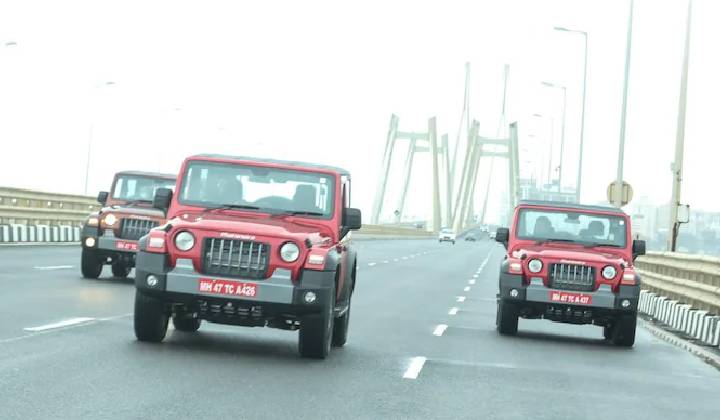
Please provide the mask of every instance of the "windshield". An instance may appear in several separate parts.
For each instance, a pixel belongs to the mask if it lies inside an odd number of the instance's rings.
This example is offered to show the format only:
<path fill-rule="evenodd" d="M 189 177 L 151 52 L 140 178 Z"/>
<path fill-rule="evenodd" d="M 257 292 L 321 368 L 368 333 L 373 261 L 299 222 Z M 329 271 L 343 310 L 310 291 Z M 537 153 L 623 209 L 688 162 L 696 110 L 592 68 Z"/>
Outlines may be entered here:
<path fill-rule="evenodd" d="M 277 213 L 292 213 L 325 218 L 332 218 L 333 212 L 334 180 L 332 176 L 318 173 L 234 164 L 221 164 L 209 162 L 190 162 L 183 177 L 182 188 L 179 203 L 209 208 L 225 206 L 243 208 L 243 210 Z"/>
<path fill-rule="evenodd" d="M 117 177 L 114 188 L 112 198 L 116 200 L 129 201 L 143 201 L 152 202 L 155 192 L 159 188 L 168 188 L 174 190 L 176 180 L 169 179 L 155 178 L 142 176 L 122 175 Z"/>
<path fill-rule="evenodd" d="M 617 247 L 626 247 L 626 224 L 624 218 L 617 216 L 592 214 L 579 212 L 533 209 L 521 209 L 516 229 L 516 236 L 520 239 L 527 239 L 540 241 L 553 240 L 573 242 L 595 245 L 601 245 Z"/>

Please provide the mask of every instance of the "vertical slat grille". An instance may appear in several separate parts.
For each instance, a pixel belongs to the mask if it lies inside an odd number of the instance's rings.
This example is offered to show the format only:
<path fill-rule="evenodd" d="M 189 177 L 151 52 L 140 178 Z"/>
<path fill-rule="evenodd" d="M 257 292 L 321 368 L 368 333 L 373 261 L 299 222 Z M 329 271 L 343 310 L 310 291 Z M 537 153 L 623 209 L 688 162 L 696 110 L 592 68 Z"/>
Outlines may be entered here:
<path fill-rule="evenodd" d="M 552 264 L 550 268 L 550 286 L 558 289 L 582 291 L 590 291 L 594 290 L 595 278 L 595 268 L 583 265 L 569 264 Z"/>
<path fill-rule="evenodd" d="M 246 278 L 259 279 L 265 278 L 269 263 L 269 245 L 257 242 L 216 238 L 206 238 L 204 244 L 203 273 L 207 274 Z"/>
<path fill-rule="evenodd" d="M 132 219 L 121 219 L 120 224 L 120 239 L 139 240 L 143 236 L 149 233 L 152 228 L 158 226 L 158 222 L 150 220 Z"/>

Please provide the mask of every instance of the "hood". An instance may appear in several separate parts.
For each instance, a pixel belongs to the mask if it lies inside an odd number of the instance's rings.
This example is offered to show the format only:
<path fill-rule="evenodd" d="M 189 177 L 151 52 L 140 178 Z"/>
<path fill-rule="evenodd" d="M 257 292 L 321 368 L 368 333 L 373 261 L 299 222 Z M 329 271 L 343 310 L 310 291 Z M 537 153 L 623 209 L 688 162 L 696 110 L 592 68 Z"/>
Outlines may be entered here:
<path fill-rule="evenodd" d="M 156 208 L 138 205 L 115 205 L 101 208 L 101 213 L 113 213 L 119 216 L 126 215 L 145 217 L 155 219 L 164 219 L 165 215 L 164 212 Z"/>
<path fill-rule="evenodd" d="M 529 258 L 534 258 L 554 260 L 561 260 L 570 262 L 575 261 L 580 261 L 588 263 L 608 264 L 612 263 L 618 265 L 622 263 L 627 263 L 623 254 L 624 250 L 620 249 L 615 253 L 604 250 L 592 249 L 573 247 L 550 247 L 546 244 L 541 246 L 528 246 L 519 248 L 516 252 L 519 254 L 525 253 Z"/>
<path fill-rule="evenodd" d="M 308 239 L 315 245 L 321 245 L 330 242 L 330 231 L 320 223 L 314 223 L 306 219 L 269 217 L 265 215 L 250 216 L 234 214 L 230 215 L 218 213 L 194 214 L 187 213 L 169 220 L 175 229 L 203 230 L 217 233 L 219 237 L 226 237 L 231 239 L 242 236 L 257 236 L 293 239 L 301 243 Z"/>

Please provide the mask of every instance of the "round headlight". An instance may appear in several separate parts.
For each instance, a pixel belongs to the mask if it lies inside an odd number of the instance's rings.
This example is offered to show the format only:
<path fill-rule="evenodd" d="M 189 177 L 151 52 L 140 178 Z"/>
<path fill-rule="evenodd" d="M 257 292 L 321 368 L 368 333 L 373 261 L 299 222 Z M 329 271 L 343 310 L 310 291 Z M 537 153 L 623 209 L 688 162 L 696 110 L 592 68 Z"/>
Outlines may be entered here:
<path fill-rule="evenodd" d="M 612 266 L 605 266 L 602 271 L 602 275 L 605 279 L 609 280 L 614 279 L 617 273 L 616 269 Z"/>
<path fill-rule="evenodd" d="M 286 262 L 292 262 L 296 261 L 299 257 L 300 253 L 298 246 L 291 242 L 287 242 L 280 249 L 280 255 L 282 260 Z"/>
<path fill-rule="evenodd" d="M 538 259 L 534 259 L 528 262 L 528 270 L 533 273 L 538 273 L 541 271 L 543 267 L 543 263 L 539 260 Z"/>
<path fill-rule="evenodd" d="M 184 231 L 177 234 L 175 238 L 175 245 L 179 250 L 183 251 L 187 251 L 193 248 L 195 242 L 195 238 L 190 232 Z"/>
<path fill-rule="evenodd" d="M 117 217 L 113 214 L 107 214 L 104 219 L 104 223 L 109 226 L 113 226 L 117 221 Z"/>

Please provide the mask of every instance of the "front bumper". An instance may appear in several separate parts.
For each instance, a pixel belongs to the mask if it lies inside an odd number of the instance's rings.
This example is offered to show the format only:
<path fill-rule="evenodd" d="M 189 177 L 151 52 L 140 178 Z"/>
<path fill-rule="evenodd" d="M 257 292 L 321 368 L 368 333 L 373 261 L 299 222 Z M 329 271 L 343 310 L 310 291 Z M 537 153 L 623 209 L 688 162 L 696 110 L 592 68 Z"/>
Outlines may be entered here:
<path fill-rule="evenodd" d="M 618 293 L 614 293 L 609 285 L 602 285 L 594 292 L 580 292 L 547 288 L 541 278 L 531 278 L 529 286 L 523 282 L 522 276 L 505 273 L 501 273 L 498 298 L 509 302 L 541 304 L 556 306 L 598 308 L 628 312 L 636 312 L 639 299 L 640 286 L 620 286 Z M 624 307 L 623 302 L 628 302 Z"/>
<path fill-rule="evenodd" d="M 285 269 L 276 269 L 268 279 L 259 280 L 205 275 L 195 271 L 192 260 L 178 259 L 174 267 L 168 267 L 166 255 L 139 251 L 137 258 L 135 284 L 137 289 L 147 294 L 152 295 L 168 303 L 196 304 L 197 302 L 206 300 L 228 302 L 235 304 L 266 305 L 280 305 L 290 312 L 297 312 L 297 308 L 304 312 L 316 312 L 326 307 L 331 301 L 331 294 L 334 289 L 335 271 L 324 271 L 304 270 L 299 281 L 292 282 L 290 271 Z M 255 297 L 228 295 L 200 290 L 200 279 L 246 283 L 256 286 Z M 307 292 L 313 292 L 317 298 L 311 303 L 306 303 L 304 297 Z M 147 277 L 152 274 L 158 279 L 157 284 L 152 287 L 147 284 Z"/>
<path fill-rule="evenodd" d="M 113 229 L 108 229 L 104 230 L 102 235 L 98 235 L 99 230 L 96 228 L 85 226 L 82 231 L 81 240 L 83 248 L 90 249 L 94 249 L 102 251 L 110 251 L 122 253 L 129 253 L 133 254 L 137 253 L 138 247 L 138 241 L 127 240 L 115 237 Z M 91 247 L 86 247 L 86 238 L 95 238 L 95 246 Z"/>

